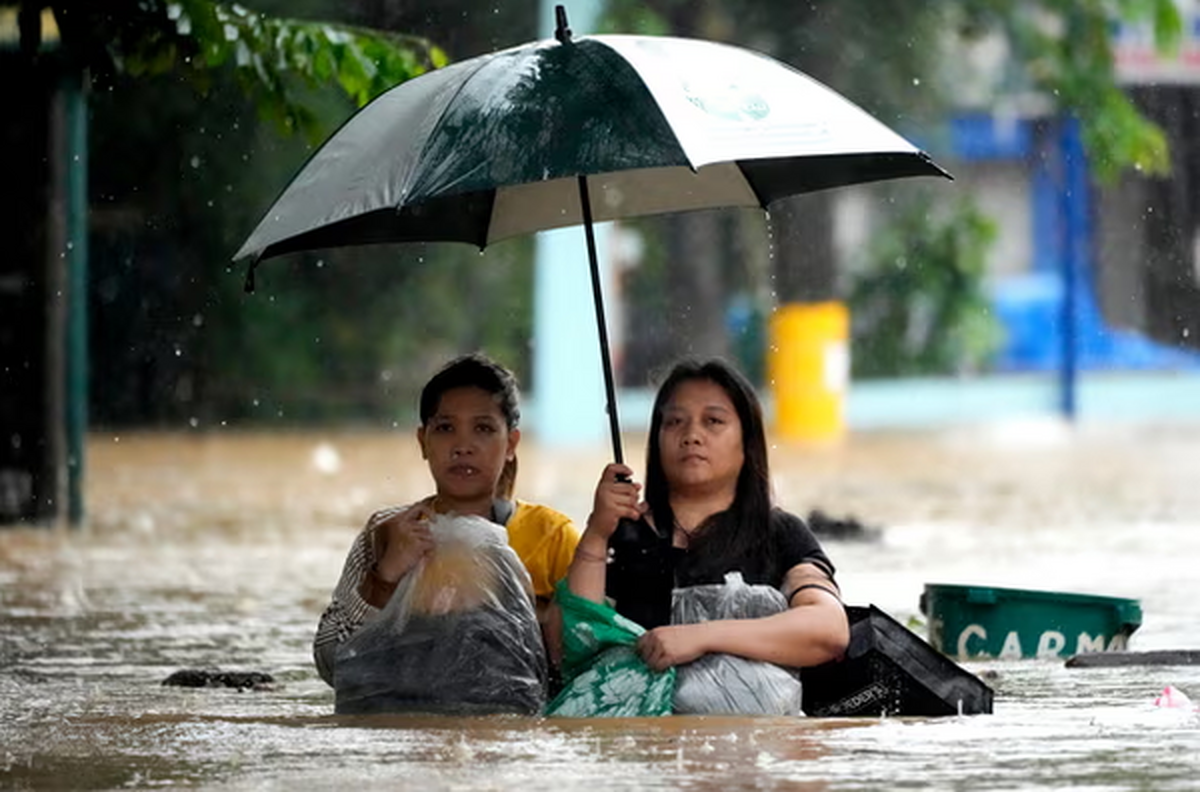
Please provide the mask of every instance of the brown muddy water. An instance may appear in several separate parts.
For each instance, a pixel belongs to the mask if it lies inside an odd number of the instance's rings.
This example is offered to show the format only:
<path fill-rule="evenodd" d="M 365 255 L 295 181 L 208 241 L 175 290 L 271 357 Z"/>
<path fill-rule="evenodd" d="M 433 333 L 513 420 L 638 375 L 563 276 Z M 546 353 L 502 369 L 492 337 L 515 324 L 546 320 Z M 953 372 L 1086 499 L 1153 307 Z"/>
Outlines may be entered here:
<path fill-rule="evenodd" d="M 332 692 L 317 676 L 309 655 L 312 633 L 354 534 L 372 509 L 424 495 L 430 483 L 409 433 L 317 432 L 301 434 L 95 434 L 89 444 L 89 525 L 83 530 L 13 528 L 0 530 L 0 789 L 146 789 L 172 786 L 215 790 L 342 789 L 369 785 L 421 790 L 728 789 L 834 790 L 967 789 L 1187 790 L 1200 788 L 1200 714 L 1152 706 L 1163 686 L 1174 685 L 1200 703 L 1200 667 L 1068 669 L 1059 660 L 969 661 L 965 667 L 987 675 L 996 692 L 995 714 L 974 717 L 830 719 L 673 718 L 603 721 L 498 718 L 334 717 Z M 792 511 L 852 515 L 883 530 L 879 543 L 827 542 L 848 603 L 874 603 L 923 634 L 917 600 L 926 583 L 959 583 L 1072 591 L 1140 599 L 1145 617 L 1130 649 L 1200 648 L 1200 426 L 1114 426 L 1068 429 L 1044 422 L 917 434 L 864 433 L 828 449 L 775 446 L 772 461 L 778 499 Z M 544 451 L 528 438 L 522 449 L 519 491 L 583 519 L 606 451 Z M 186 690 L 159 684 L 176 669 L 205 666 L 270 672 L 278 682 L 270 691 Z M 640 438 L 630 437 L 627 455 L 641 459 Z"/>

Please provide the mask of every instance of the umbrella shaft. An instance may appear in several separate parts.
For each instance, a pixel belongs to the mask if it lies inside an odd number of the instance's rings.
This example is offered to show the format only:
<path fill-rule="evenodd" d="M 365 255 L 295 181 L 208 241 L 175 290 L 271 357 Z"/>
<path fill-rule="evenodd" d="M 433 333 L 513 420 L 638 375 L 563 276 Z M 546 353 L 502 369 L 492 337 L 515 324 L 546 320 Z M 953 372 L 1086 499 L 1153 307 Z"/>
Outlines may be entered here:
<path fill-rule="evenodd" d="M 606 394 L 606 408 L 609 420 L 614 462 L 623 463 L 623 456 L 608 335 L 607 331 L 600 274 L 593 227 L 593 221 L 586 175 L 580 174 L 578 179 L 581 207 L 586 237 L 593 294 Z"/>

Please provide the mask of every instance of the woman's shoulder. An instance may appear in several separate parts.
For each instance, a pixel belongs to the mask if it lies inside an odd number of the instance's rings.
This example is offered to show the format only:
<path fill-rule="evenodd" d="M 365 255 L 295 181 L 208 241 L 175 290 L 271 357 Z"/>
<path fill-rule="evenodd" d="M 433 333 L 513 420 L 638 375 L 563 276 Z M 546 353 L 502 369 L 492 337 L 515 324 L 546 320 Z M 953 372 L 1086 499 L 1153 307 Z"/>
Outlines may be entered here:
<path fill-rule="evenodd" d="M 776 506 L 771 508 L 769 527 L 773 532 L 790 533 L 796 532 L 811 535 L 811 531 L 806 521 L 800 516 Z"/>
<path fill-rule="evenodd" d="M 570 517 L 547 505 L 516 499 L 515 502 L 516 506 L 513 518 L 520 516 L 524 519 L 535 518 L 546 522 L 561 523 L 572 522 Z"/>
<path fill-rule="evenodd" d="M 832 577 L 834 570 L 833 564 L 805 520 L 797 515 L 776 507 L 771 512 L 770 529 L 786 567 L 799 563 L 813 563 L 823 568 Z"/>
<path fill-rule="evenodd" d="M 396 515 L 402 513 L 414 505 L 413 503 L 385 507 L 374 512 L 370 516 L 367 520 L 363 530 L 365 532 L 372 530 L 375 526 Z"/>
<path fill-rule="evenodd" d="M 577 537 L 579 532 L 572 519 L 563 513 L 547 505 L 516 499 L 515 504 L 515 509 L 507 524 L 510 528 L 517 524 L 524 524 L 538 527 L 543 531 L 567 532 Z"/>

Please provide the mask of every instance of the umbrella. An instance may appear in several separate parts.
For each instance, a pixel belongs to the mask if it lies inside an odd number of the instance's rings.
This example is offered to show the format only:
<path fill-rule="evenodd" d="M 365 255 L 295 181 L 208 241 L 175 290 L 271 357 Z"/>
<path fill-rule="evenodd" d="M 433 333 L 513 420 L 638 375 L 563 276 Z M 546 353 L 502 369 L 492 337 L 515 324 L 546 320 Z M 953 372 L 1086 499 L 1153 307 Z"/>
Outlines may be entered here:
<path fill-rule="evenodd" d="M 929 156 L 833 90 L 797 70 L 757 52 L 715 42 L 658 36 L 608 35 L 572 38 L 563 7 L 558 5 L 556 37 L 458 62 L 408 81 L 380 95 L 346 122 L 309 160 L 266 213 L 234 258 L 252 257 L 245 288 L 253 290 L 255 268 L 260 260 L 295 251 L 376 243 L 455 241 L 483 247 L 507 237 L 582 223 L 585 228 L 614 456 L 622 462 L 619 426 L 592 223 L 642 215 L 729 206 L 767 207 L 781 197 L 845 185 L 911 176 L 949 176 Z"/>

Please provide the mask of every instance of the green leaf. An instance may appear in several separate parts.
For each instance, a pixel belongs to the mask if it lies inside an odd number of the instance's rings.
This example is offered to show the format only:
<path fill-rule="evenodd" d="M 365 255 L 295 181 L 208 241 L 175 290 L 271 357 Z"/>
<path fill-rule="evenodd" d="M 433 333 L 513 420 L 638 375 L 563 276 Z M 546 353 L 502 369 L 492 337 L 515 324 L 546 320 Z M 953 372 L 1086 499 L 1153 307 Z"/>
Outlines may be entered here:
<path fill-rule="evenodd" d="M 202 75 L 209 69 L 234 69 L 244 91 L 259 105 L 263 116 L 274 119 L 283 131 L 301 130 L 312 136 L 320 133 L 302 91 L 333 83 L 360 107 L 384 90 L 447 62 L 444 52 L 425 39 L 342 25 L 269 17 L 238 6 L 201 0 L 122 0 L 95 5 L 77 0 L 59 0 L 55 5 L 56 18 L 68 20 L 62 27 L 65 39 L 81 52 L 103 51 L 105 58 L 98 66 L 100 72 L 117 71 L 139 76 L 178 70 L 198 87 L 205 81 Z"/>

